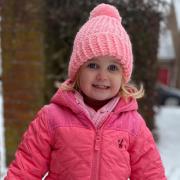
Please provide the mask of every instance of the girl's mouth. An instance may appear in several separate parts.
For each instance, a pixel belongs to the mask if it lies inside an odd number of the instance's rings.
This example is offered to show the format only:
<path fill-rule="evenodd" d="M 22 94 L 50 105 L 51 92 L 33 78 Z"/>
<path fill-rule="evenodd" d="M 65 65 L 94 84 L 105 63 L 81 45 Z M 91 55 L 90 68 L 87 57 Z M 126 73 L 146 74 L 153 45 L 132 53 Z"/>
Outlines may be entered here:
<path fill-rule="evenodd" d="M 92 86 L 99 89 L 106 89 L 110 88 L 110 86 L 102 85 L 93 84 Z"/>

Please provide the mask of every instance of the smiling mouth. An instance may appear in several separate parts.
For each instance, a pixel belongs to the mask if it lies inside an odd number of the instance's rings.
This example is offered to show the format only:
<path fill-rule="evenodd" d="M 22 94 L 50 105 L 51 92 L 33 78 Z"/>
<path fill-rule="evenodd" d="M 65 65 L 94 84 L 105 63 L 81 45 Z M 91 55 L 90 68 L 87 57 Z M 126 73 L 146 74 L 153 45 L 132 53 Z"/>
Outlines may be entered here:
<path fill-rule="evenodd" d="M 93 84 L 92 86 L 99 89 L 109 89 L 111 87 L 109 86 L 103 85 L 99 85 Z"/>

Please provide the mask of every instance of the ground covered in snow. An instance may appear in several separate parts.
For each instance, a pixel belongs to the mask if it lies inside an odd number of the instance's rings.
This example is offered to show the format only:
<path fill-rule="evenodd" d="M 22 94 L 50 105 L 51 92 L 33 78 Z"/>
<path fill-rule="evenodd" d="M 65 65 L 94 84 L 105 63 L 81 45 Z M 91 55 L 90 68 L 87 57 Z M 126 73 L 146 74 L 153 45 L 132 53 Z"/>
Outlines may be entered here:
<path fill-rule="evenodd" d="M 168 180 L 180 180 L 180 107 L 175 107 L 171 106 L 169 107 L 165 107 L 161 108 L 160 112 L 156 115 L 156 123 L 158 128 L 159 138 L 158 146 L 160 151 L 163 162 L 165 166 L 166 173 Z"/>

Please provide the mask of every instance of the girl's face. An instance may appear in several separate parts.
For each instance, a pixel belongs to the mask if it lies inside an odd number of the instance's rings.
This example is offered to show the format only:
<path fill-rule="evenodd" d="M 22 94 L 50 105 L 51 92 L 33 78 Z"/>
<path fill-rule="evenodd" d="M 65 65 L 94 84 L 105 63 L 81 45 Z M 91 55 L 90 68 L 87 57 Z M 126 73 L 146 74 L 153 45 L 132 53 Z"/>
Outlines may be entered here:
<path fill-rule="evenodd" d="M 103 57 L 94 58 L 88 61 L 81 66 L 79 73 L 79 86 L 81 91 L 88 97 L 95 100 L 106 100 L 110 99 L 118 94 L 119 92 L 122 80 L 122 70 L 120 64 L 118 64 L 117 60 L 111 57 L 105 56 L 101 56 Z"/>

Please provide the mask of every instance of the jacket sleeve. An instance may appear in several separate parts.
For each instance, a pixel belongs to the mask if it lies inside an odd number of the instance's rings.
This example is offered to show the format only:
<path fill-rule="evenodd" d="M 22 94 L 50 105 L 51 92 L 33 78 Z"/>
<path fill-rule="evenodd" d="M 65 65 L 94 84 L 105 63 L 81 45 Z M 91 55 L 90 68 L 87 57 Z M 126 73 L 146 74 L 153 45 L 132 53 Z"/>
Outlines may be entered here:
<path fill-rule="evenodd" d="M 166 180 L 164 168 L 157 148 L 152 135 L 150 131 L 147 127 L 144 121 L 141 116 L 140 125 L 141 123 L 138 134 L 135 136 L 133 141 L 130 153 L 131 165 L 131 175 L 130 179 L 133 180 Z"/>
<path fill-rule="evenodd" d="M 46 112 L 44 108 L 42 108 L 38 113 L 33 121 L 32 121 L 27 130 L 24 134 L 21 142 L 17 150 L 15 155 L 15 159 L 10 165 L 8 169 L 7 175 L 4 180 L 38 180 L 42 179 L 42 178 L 48 170 L 50 158 L 51 146 L 51 140 L 52 135 L 49 130 L 48 122 L 46 116 Z"/>

